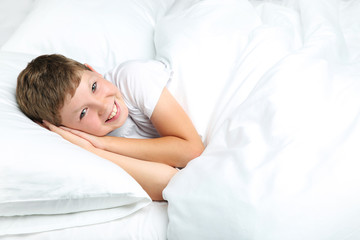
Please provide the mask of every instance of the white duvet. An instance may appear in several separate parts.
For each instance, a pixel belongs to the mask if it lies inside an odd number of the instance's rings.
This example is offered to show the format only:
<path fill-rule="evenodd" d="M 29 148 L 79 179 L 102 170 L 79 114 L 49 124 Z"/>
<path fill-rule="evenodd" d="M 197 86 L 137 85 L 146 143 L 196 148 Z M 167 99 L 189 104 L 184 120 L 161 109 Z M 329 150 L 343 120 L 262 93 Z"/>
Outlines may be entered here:
<path fill-rule="evenodd" d="M 258 3 L 256 10 L 263 23 L 250 32 L 248 44 L 242 49 L 233 49 L 237 53 L 234 64 L 225 60 L 233 69 L 215 84 L 203 78 L 203 90 L 197 94 L 210 103 L 212 94 L 206 94 L 207 90 L 222 87 L 219 96 L 211 107 L 211 119 L 206 132 L 207 147 L 202 156 L 189 163 L 187 167 L 174 177 L 164 192 L 164 196 L 169 202 L 169 221 L 168 239 L 360 239 L 360 234 L 360 46 L 360 17 L 354 13 L 360 11 L 360 4 L 356 1 L 297 1 L 297 4 L 279 5 Z M 188 107 L 195 112 L 204 110 Z M 231 51 L 224 46 L 223 51 Z"/>
<path fill-rule="evenodd" d="M 36 54 L 58 52 L 81 61 L 86 61 L 102 71 L 130 58 L 155 58 L 168 64 L 175 72 L 169 88 L 190 116 L 206 145 L 205 153 L 192 161 L 173 178 L 163 193 L 168 202 L 168 239 L 252 239 L 257 240 L 286 239 L 360 239 L 360 14 L 360 2 L 356 0 L 251 0 L 239 0 L 111 1 L 101 4 L 95 0 L 79 2 L 48 0 L 37 0 L 30 16 L 1 50 Z M 48 146 L 62 153 L 57 157 L 73 164 L 73 152 L 104 166 L 102 162 L 42 130 L 22 116 L 23 128 L 29 128 L 35 137 L 28 147 L 36 150 L 41 139 L 50 139 L 61 144 Z M 61 28 L 63 16 L 59 9 L 67 9 L 66 28 Z M 39 159 L 30 152 L 27 159 Z M 79 217 L 79 225 L 86 225 Z M 89 24 L 84 25 L 80 19 Z"/>

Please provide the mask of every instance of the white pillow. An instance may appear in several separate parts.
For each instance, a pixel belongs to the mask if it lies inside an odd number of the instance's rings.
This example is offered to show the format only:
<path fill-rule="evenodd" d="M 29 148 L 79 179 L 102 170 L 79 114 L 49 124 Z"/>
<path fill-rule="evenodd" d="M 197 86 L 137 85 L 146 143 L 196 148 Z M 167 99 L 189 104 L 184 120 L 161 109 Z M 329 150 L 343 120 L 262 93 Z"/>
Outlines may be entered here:
<path fill-rule="evenodd" d="M 0 146 L 0 235 L 49 230 L 56 228 L 73 227 L 107 221 L 126 216 L 145 206 L 151 202 L 150 198 L 137 182 L 121 168 L 109 161 L 100 158 L 68 142 L 57 135 L 39 126 L 30 120 L 18 109 L 15 97 L 16 78 L 19 73 L 34 56 L 14 53 L 0 52 L 0 133 Z"/>
<path fill-rule="evenodd" d="M 29 60 L 40 54 L 59 53 L 94 66 L 99 72 L 104 72 L 123 61 L 131 59 L 153 58 L 155 53 L 153 41 L 154 27 L 158 20 L 168 9 L 175 0 L 106 0 L 102 1 L 94 0 L 38 0 L 33 4 L 33 9 L 10 39 L 4 44 L 0 58 L 1 66 L 0 71 L 2 78 L 0 88 L 0 124 L 2 152 L 0 158 L 0 226 L 0 235 L 22 233 L 32 231 L 44 231 L 54 229 L 95 223 L 125 216 L 148 204 L 150 199 L 140 186 L 124 170 L 109 162 L 99 158 L 67 142 L 58 136 L 39 127 L 18 111 L 14 96 L 17 75 Z M 3 51 L 33 54 L 29 57 L 22 54 L 7 53 Z"/>
<path fill-rule="evenodd" d="M 2 50 L 28 53 L 37 55 L 51 53 L 59 53 L 84 63 L 88 63 L 94 66 L 98 71 L 103 72 L 126 60 L 132 59 L 153 58 L 155 53 L 153 41 L 154 26 L 157 20 L 168 8 L 172 4 L 173 0 L 115 0 L 106 0 L 102 1 L 92 0 L 38 0 L 35 4 L 33 10 L 14 34 L 3 46 Z"/>

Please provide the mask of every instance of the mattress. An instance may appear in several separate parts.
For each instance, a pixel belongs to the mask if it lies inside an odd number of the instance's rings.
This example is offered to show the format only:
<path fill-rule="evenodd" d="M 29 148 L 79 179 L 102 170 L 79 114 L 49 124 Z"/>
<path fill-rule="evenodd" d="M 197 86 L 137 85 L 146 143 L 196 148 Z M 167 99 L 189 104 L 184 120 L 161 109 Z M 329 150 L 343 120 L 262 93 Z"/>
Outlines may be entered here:
<path fill-rule="evenodd" d="M 59 239 L 92 239 L 96 240 L 127 239 L 166 239 L 167 227 L 168 220 L 167 213 L 167 203 L 163 202 L 154 202 L 149 205 L 132 214 L 122 218 L 97 224 L 61 229 L 50 231 L 44 231 L 36 233 L 26 234 L 20 234 L 0 236 L 0 239 L 5 240 L 12 240 L 21 239 L 36 240 Z"/>

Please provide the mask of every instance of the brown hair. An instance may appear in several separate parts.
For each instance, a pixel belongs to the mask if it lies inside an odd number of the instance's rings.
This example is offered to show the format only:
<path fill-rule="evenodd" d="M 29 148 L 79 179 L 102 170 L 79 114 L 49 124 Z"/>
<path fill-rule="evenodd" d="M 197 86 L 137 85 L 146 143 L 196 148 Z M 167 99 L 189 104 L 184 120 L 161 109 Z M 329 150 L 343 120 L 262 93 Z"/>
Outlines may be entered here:
<path fill-rule="evenodd" d="M 55 125 L 59 126 L 62 120 L 59 111 L 63 106 L 68 93 L 73 96 L 80 82 L 82 74 L 84 70 L 90 70 L 87 66 L 76 61 L 57 54 L 53 54 L 51 55 L 43 55 L 33 59 L 19 75 L 17 79 L 16 98 L 19 107 L 28 117 L 34 121 L 41 122 L 45 120 Z"/>

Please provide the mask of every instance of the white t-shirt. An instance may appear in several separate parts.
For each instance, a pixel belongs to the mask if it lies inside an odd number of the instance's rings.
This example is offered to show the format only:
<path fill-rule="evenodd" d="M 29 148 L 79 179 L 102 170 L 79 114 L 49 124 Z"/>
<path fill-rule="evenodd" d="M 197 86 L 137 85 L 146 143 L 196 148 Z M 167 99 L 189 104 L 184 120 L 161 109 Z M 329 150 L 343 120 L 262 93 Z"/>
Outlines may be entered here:
<path fill-rule="evenodd" d="M 129 61 L 121 64 L 106 74 L 104 77 L 118 87 L 123 97 L 125 103 L 129 110 L 129 116 L 123 126 L 109 133 L 109 135 L 114 136 L 130 138 L 154 138 L 160 136 L 152 124 L 150 118 L 163 90 L 171 78 L 172 72 L 161 62 L 154 60 L 137 60 L 135 61 Z"/>

